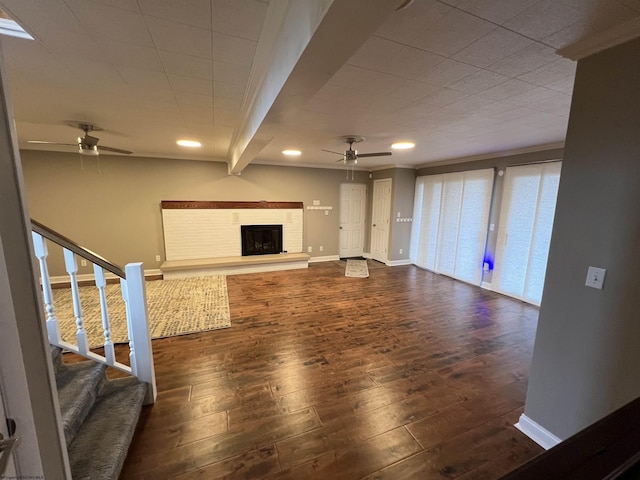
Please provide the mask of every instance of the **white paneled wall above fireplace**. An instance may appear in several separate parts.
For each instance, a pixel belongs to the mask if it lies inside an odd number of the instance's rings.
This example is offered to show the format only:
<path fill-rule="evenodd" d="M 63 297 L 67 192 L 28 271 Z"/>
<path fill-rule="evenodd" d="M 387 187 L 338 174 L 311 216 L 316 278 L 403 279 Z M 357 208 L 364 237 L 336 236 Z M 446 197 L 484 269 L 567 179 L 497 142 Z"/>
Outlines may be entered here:
<path fill-rule="evenodd" d="M 283 225 L 283 249 L 289 253 L 301 253 L 303 249 L 303 210 L 299 208 L 290 209 L 278 208 L 249 208 L 229 209 L 217 208 L 211 209 L 191 208 L 162 209 L 162 214 L 166 261 L 241 256 L 241 225 Z"/>

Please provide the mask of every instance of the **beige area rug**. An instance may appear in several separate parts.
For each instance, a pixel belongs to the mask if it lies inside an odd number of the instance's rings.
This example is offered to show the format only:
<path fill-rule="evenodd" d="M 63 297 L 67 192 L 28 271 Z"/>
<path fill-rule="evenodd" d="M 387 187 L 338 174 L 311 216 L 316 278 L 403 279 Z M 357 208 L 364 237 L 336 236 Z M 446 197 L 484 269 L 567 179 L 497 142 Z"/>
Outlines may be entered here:
<path fill-rule="evenodd" d="M 192 278 L 150 281 L 146 283 L 148 316 L 152 338 L 161 338 L 230 327 L 230 315 L 226 280 L 226 276 L 208 276 Z M 95 286 L 80 287 L 80 294 L 84 327 L 87 333 L 91 348 L 103 346 L 104 339 L 98 290 Z M 125 307 L 119 283 L 105 286 L 113 343 L 128 343 Z M 76 345 L 75 333 L 76 326 L 70 289 L 54 289 L 54 305 L 62 340 Z"/>
<path fill-rule="evenodd" d="M 347 264 L 345 272 L 345 277 L 365 278 L 369 278 L 369 272 L 367 262 L 366 260 L 347 259 Z"/>

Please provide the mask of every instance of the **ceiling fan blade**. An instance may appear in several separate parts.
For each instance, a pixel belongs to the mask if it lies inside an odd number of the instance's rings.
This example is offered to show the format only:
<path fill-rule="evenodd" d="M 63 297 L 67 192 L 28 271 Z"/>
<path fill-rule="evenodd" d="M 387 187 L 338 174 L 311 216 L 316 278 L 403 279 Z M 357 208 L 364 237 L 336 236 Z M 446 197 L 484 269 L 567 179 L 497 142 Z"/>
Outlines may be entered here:
<path fill-rule="evenodd" d="M 92 136 L 88 134 L 84 134 L 86 135 L 79 140 L 82 144 L 92 148 L 93 147 L 97 146 L 99 141 L 99 138 Z"/>
<path fill-rule="evenodd" d="M 30 140 L 26 142 L 32 144 L 42 144 L 55 145 L 68 146 L 72 146 L 76 147 L 79 145 L 76 143 L 71 144 L 69 143 L 64 143 L 47 141 L 31 140 Z"/>
<path fill-rule="evenodd" d="M 322 151 L 335 154 L 339 155 L 344 156 L 344 152 L 337 152 L 324 149 L 321 149 L 321 151 Z"/>
<path fill-rule="evenodd" d="M 369 157 L 384 156 L 388 156 L 392 155 L 392 152 L 372 152 L 374 153 L 369 153 L 357 154 L 358 158 Z"/>
<path fill-rule="evenodd" d="M 100 145 L 99 147 L 98 145 L 98 150 L 124 154 L 131 154 L 134 152 L 128 150 L 120 149 L 112 147 L 104 146 Z"/>

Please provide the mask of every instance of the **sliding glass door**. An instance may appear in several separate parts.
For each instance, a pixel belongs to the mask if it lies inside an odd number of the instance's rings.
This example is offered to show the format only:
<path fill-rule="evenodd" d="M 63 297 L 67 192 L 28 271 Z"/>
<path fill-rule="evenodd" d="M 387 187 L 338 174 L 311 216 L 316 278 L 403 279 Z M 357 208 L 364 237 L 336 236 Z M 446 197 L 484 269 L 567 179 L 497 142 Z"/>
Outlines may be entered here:
<path fill-rule="evenodd" d="M 552 229 L 561 168 L 561 161 L 555 163 L 510 167 L 505 170 L 504 190 L 500 214 L 492 287 L 496 291 L 538 305 L 541 301 Z"/>
<path fill-rule="evenodd" d="M 481 280 L 491 198 L 494 176 L 493 169 L 418 177 L 416 181 L 416 190 L 412 236 L 411 261 L 418 266 L 471 283 L 479 285 Z"/>

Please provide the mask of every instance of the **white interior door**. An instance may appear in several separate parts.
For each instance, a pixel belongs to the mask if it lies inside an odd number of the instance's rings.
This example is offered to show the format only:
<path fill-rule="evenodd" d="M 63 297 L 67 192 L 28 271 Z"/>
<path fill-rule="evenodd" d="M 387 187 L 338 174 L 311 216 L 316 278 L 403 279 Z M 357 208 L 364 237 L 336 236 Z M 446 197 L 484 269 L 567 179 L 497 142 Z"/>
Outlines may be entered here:
<path fill-rule="evenodd" d="M 340 215 L 339 254 L 341 258 L 355 257 L 363 255 L 365 225 L 366 189 L 366 185 L 360 184 L 341 184 L 340 189 Z"/>
<path fill-rule="evenodd" d="M 373 259 L 385 263 L 388 259 L 388 250 L 391 208 L 391 193 L 392 179 L 374 180 L 373 195 L 372 220 L 371 237 L 371 256 Z"/>

